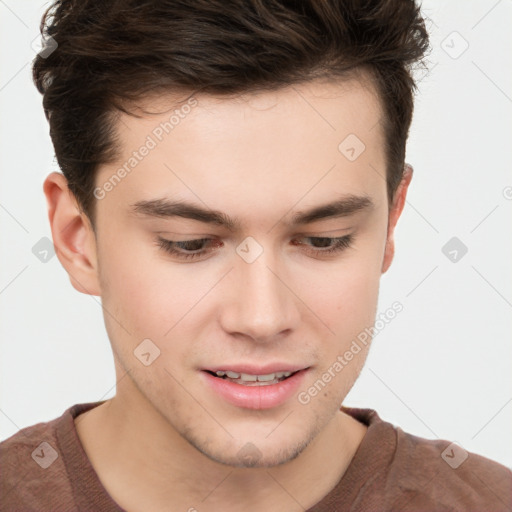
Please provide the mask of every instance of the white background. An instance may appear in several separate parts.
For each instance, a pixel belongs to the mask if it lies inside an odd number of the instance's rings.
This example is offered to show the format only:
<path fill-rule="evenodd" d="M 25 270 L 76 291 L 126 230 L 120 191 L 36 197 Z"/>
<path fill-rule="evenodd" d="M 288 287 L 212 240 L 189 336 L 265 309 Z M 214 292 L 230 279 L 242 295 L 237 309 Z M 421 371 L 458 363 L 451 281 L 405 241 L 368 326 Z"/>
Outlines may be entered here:
<path fill-rule="evenodd" d="M 397 299 L 405 309 L 376 336 L 366 367 L 344 404 L 377 409 L 381 417 L 418 436 L 454 440 L 467 449 L 512 467 L 512 279 L 511 206 L 512 80 L 510 62 L 512 42 L 512 0 L 430 1 L 422 4 L 431 32 L 430 73 L 421 77 L 407 156 L 415 171 L 406 207 L 398 226 L 396 258 L 390 271 L 382 277 L 379 311 L 384 311 Z M 45 2 L 0 0 L 0 229 L 0 307 L 1 363 L 0 440 L 26 426 L 58 417 L 72 404 L 107 399 L 116 393 L 113 360 L 98 299 L 75 292 L 56 256 L 44 264 L 32 254 L 32 247 L 44 236 L 51 238 L 42 183 L 48 173 L 57 169 L 39 95 L 31 81 L 32 40 L 36 37 Z M 454 235 L 468 247 L 468 253 L 455 264 L 444 255 L 441 249 Z"/>

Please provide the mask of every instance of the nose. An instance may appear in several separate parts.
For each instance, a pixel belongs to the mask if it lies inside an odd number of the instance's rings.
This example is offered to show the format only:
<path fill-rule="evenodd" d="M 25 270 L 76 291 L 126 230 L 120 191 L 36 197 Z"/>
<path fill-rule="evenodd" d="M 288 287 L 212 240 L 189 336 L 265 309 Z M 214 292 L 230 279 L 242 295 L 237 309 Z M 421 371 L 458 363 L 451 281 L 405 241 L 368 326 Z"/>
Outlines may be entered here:
<path fill-rule="evenodd" d="M 258 342 L 268 342 L 275 341 L 277 337 L 295 329 L 298 325 L 300 317 L 299 300 L 293 292 L 293 285 L 290 277 L 271 252 L 266 250 L 254 261 L 250 264 L 237 256 L 234 267 L 225 283 L 223 293 L 224 298 L 220 318 L 223 329 L 230 334 L 249 337 Z"/>

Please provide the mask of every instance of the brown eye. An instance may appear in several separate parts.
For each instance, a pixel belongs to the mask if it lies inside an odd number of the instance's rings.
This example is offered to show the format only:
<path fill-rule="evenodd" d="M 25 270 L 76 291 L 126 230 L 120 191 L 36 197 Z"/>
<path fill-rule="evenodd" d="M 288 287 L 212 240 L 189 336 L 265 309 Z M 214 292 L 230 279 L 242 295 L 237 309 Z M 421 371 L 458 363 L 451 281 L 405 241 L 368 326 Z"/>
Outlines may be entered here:
<path fill-rule="evenodd" d="M 173 241 L 158 237 L 157 242 L 158 246 L 168 253 L 179 258 L 187 259 L 191 259 L 200 257 L 211 251 L 213 249 L 204 249 L 205 244 L 208 242 L 213 242 L 213 248 L 222 244 L 222 243 L 210 238 L 206 238 L 182 241 Z"/>
<path fill-rule="evenodd" d="M 304 237 L 300 240 L 308 240 L 312 242 L 311 245 L 300 242 L 295 245 L 306 245 L 314 252 L 321 255 L 324 254 L 331 254 L 343 251 L 345 249 L 351 246 L 353 239 L 353 235 L 349 234 L 342 237 Z"/>

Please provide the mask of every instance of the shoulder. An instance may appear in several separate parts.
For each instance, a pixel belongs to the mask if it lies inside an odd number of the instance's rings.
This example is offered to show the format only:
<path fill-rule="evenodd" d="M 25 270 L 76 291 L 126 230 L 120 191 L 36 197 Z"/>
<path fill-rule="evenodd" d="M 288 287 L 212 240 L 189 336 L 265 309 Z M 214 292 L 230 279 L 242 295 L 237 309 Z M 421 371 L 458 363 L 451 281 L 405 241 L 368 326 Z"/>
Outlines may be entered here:
<path fill-rule="evenodd" d="M 37 424 L 22 429 L 12 436 L 0 443 L 0 462 L 2 469 L 0 484 L 2 499 L 1 509 L 9 510 L 22 505 L 31 509 L 38 504 L 33 499 L 43 494 L 51 496 L 53 492 L 61 491 L 63 466 L 59 458 L 55 429 L 58 418 L 51 421 Z"/>
<path fill-rule="evenodd" d="M 368 426 L 367 432 L 337 492 L 332 496 L 342 503 L 358 504 L 358 510 L 368 510 L 451 511 L 463 512 L 478 511 L 494 512 L 512 510 L 512 471 L 503 465 L 477 454 L 469 452 L 457 444 L 447 440 L 438 439 L 430 440 L 413 435 L 390 423 L 382 420 L 374 410 L 342 407 L 344 411 Z"/>
<path fill-rule="evenodd" d="M 74 431 L 74 418 L 79 412 L 92 406 L 92 404 L 77 404 L 67 409 L 61 416 L 50 421 L 38 423 L 22 429 L 0 443 L 0 493 L 2 497 L 0 505 L 0 511 L 23 510 L 75 510 L 73 503 L 73 492 L 65 460 L 62 443 L 69 438 L 71 444 Z"/>
<path fill-rule="evenodd" d="M 434 507 L 438 510 L 474 511 L 478 510 L 497 511 L 512 510 L 512 470 L 483 456 L 469 452 L 454 442 L 443 440 L 429 440 L 407 433 L 396 426 L 396 448 L 390 468 L 390 481 L 397 484 L 401 492 L 400 500 Z"/>

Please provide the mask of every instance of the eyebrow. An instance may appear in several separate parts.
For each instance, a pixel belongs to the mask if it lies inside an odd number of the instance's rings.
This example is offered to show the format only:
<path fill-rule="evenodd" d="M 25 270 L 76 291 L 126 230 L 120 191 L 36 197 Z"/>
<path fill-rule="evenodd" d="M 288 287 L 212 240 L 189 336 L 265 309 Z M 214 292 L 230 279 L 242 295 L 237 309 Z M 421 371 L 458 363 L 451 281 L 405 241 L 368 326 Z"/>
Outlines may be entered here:
<path fill-rule="evenodd" d="M 241 222 L 236 218 L 232 218 L 223 212 L 204 208 L 194 204 L 183 201 L 171 201 L 167 199 L 140 200 L 130 206 L 131 213 L 146 217 L 169 218 L 177 217 L 190 219 L 227 228 L 230 232 L 234 232 L 241 229 Z M 295 226 L 307 224 L 324 219 L 346 217 L 361 211 L 373 209 L 374 204 L 370 197 L 366 196 L 346 195 L 337 200 L 305 210 L 296 212 L 292 217 L 290 225 Z"/>

